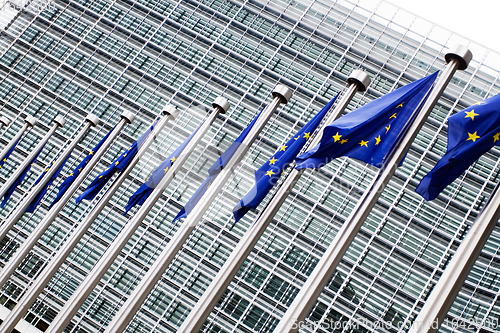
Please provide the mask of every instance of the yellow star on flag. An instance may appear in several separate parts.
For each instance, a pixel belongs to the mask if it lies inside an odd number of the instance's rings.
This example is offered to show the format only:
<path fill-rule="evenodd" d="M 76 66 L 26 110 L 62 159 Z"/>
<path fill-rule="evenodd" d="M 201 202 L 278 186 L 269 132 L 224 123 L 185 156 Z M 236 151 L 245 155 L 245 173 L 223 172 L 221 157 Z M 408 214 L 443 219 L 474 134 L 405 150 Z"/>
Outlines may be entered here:
<path fill-rule="evenodd" d="M 368 145 L 367 145 L 369 141 L 363 141 L 363 140 L 359 143 L 361 147 L 362 146 L 368 147 Z"/>
<path fill-rule="evenodd" d="M 294 139 L 294 140 L 298 140 L 300 137 L 300 135 L 295 138 Z"/>
<path fill-rule="evenodd" d="M 396 118 L 397 113 L 395 113 L 388 119 L 395 118 L 396 120 L 397 116 Z"/>
<path fill-rule="evenodd" d="M 82 168 L 79 168 L 78 171 L 81 172 L 82 170 Z"/>
<path fill-rule="evenodd" d="M 334 141 L 335 142 L 339 141 L 342 136 L 343 135 L 339 135 L 338 131 L 334 137 L 333 135 Z"/>
<path fill-rule="evenodd" d="M 275 160 L 274 156 L 270 161 L 269 159 L 269 164 L 272 165 L 274 165 L 277 160 L 276 158 Z"/>
<path fill-rule="evenodd" d="M 167 173 L 168 169 L 169 170 L 168 166 L 165 170 L 164 168 L 164 173 Z"/>
<path fill-rule="evenodd" d="M 381 142 L 380 135 L 379 136 L 375 138 L 376 142 L 376 146 L 377 145 Z"/>
<path fill-rule="evenodd" d="M 347 140 L 349 139 L 343 139 L 342 141 L 341 139 L 341 144 L 343 144 L 349 141 Z"/>
<path fill-rule="evenodd" d="M 389 123 L 388 127 L 384 127 L 386 128 L 386 134 L 390 129 L 391 125 Z"/>
<path fill-rule="evenodd" d="M 176 161 L 176 157 L 173 157 L 171 160 L 172 163 Z"/>
<path fill-rule="evenodd" d="M 475 114 L 474 110 L 473 110 L 469 112 L 465 111 L 466 114 L 468 114 L 464 117 L 467 118 L 471 118 L 472 120 L 473 121 L 474 121 L 474 117 L 480 115 L 476 113 Z"/>
<path fill-rule="evenodd" d="M 403 103 L 399 104 L 396 108 L 398 108 L 403 107 Z"/>
<path fill-rule="evenodd" d="M 275 174 L 272 170 L 268 170 L 270 171 L 267 171 L 266 175 L 269 175 L 267 176 L 272 177 L 273 174 Z"/>
<path fill-rule="evenodd" d="M 116 167 L 119 163 L 119 161 L 116 161 L 115 165 Z"/>
<path fill-rule="evenodd" d="M 494 143 L 500 140 L 500 132 L 496 133 L 494 136 L 493 134 L 494 142 Z"/>
<path fill-rule="evenodd" d="M 468 133 L 469 137 L 466 141 L 472 140 L 473 142 L 477 141 L 475 140 L 481 137 L 477 135 L 477 130 L 476 132 L 472 133 L 474 134 Z"/>
<path fill-rule="evenodd" d="M 288 146 L 286 146 L 286 145 L 282 147 L 281 150 L 281 151 L 285 151 Z"/>
<path fill-rule="evenodd" d="M 310 131 L 309 133 L 305 133 L 304 136 L 304 137 L 306 140 L 310 138 Z"/>
<path fill-rule="evenodd" d="M 93 155 L 94 152 L 92 151 L 90 151 L 89 155 Z"/>

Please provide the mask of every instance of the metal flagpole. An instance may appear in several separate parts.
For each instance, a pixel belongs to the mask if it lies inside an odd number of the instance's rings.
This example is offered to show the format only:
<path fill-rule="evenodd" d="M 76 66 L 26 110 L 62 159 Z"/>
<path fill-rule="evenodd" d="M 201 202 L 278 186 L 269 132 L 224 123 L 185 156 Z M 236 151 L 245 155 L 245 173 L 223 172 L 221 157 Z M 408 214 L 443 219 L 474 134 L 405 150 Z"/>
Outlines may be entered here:
<path fill-rule="evenodd" d="M 100 121 L 95 115 L 89 114 L 85 120 L 86 122 L 83 128 L 53 165 L 51 165 L 47 173 L 37 185 L 29 191 L 28 195 L 17 205 L 14 211 L 0 227 L 0 239 L 3 239 L 9 231 L 22 216 L 27 208 L 40 192 L 46 185 L 50 179 L 57 171 L 61 165 L 65 162 L 67 157 L 71 154 L 72 151 L 91 126 L 97 126 Z"/>
<path fill-rule="evenodd" d="M 30 250 L 53 221 L 71 198 L 80 185 L 98 162 L 127 123 L 131 123 L 135 118 L 134 114 L 129 111 L 124 111 L 121 115 L 121 119 L 107 139 L 82 171 L 61 198 L 49 211 L 43 220 L 41 221 L 0 273 L 0 286 L 3 286 Z M 41 278 L 47 278 L 45 273 L 50 266 L 53 260 L 48 262 L 48 267 L 45 268 L 20 300 L 1 325 L 0 328 L 1 332 L 11 332 L 22 317 L 34 302 L 41 291 L 44 288 L 45 284 L 39 287 Z M 33 292 L 37 286 L 40 290 L 37 292 Z M 47 283 L 52 276 L 51 274 L 48 278 Z M 14 266 L 14 262 L 19 263 Z"/>
<path fill-rule="evenodd" d="M 457 296 L 480 253 L 495 227 L 500 217 L 500 192 L 497 188 L 488 202 L 487 205 L 477 218 L 461 244 L 456 251 L 452 259 L 438 281 L 408 332 L 411 333 L 432 333 L 437 332 Z"/>
<path fill-rule="evenodd" d="M 12 147 L 17 143 L 20 138 L 24 133 L 28 127 L 34 127 L 37 122 L 36 118 L 30 115 L 28 115 L 25 119 L 25 123 L 21 129 L 18 132 L 15 137 L 11 139 L 9 143 L 0 154 L 0 161 L 3 160 Z"/>
<path fill-rule="evenodd" d="M 307 280 L 282 318 L 275 329 L 274 333 L 295 332 L 300 328 L 300 324 L 307 316 L 328 281 L 359 230 L 397 167 L 403 159 L 414 139 L 457 69 L 466 69 L 472 57 L 471 52 L 464 46 L 458 46 L 451 52 L 446 54 L 445 58 L 448 64 L 441 74 L 434 88 L 430 93 L 421 110 L 400 143 L 390 155 L 385 165 L 380 169 L 371 186 L 362 196 L 353 211 L 344 223 Z"/>
<path fill-rule="evenodd" d="M 10 124 L 10 120 L 6 117 L 5 116 L 1 116 L 0 119 L 0 129 L 4 126 L 8 126 Z"/>
<path fill-rule="evenodd" d="M 445 58 L 448 64 L 441 74 L 434 88 L 430 93 L 421 110 L 396 149 L 391 154 L 387 162 L 380 170 L 369 188 L 363 195 L 351 214 L 342 226 L 311 274 L 278 324 L 273 332 L 296 332 L 300 327 L 300 323 L 305 319 L 342 258 L 382 192 L 394 173 L 397 167 L 403 159 L 410 146 L 447 85 L 457 69 L 466 69 L 473 56 L 465 46 L 458 46 L 450 53 L 446 54 Z"/>
<path fill-rule="evenodd" d="M 22 174 L 25 169 L 39 153 L 43 148 L 46 143 L 49 139 L 54 133 L 58 127 L 64 127 L 66 122 L 62 116 L 57 115 L 54 120 L 55 123 L 46 134 L 34 149 L 21 164 L 16 170 L 9 178 L 0 190 L 0 198 L 2 198 L 9 189 L 16 181 L 18 177 Z"/>
<path fill-rule="evenodd" d="M 206 211 L 232 173 L 235 167 L 241 160 L 257 137 L 271 116 L 281 103 L 286 104 L 291 97 L 292 91 L 280 83 L 273 91 L 273 100 L 262 113 L 257 121 L 230 160 L 207 190 L 191 213 L 187 217 L 165 248 L 153 264 L 144 277 L 115 316 L 113 321 L 106 332 L 122 332 L 126 327 L 166 269 Z"/>
<path fill-rule="evenodd" d="M 163 193 L 175 176 L 181 169 L 183 165 L 200 142 L 219 114 L 224 113 L 228 110 L 230 106 L 227 100 L 223 97 L 219 97 L 214 100 L 213 105 L 214 109 L 208 118 L 198 130 L 152 192 L 136 213 L 131 219 L 123 228 L 107 250 L 68 300 L 45 332 L 62 332 L 82 305 L 125 246 L 148 214 L 153 206 Z M 59 266 L 51 265 L 52 276 L 71 252 L 78 242 L 107 203 L 111 196 L 109 192 L 99 201 L 99 206 L 94 209 L 81 224 L 69 241 L 65 242 L 65 247 L 58 252 L 58 256 L 52 261 Z M 131 171 L 133 167 L 128 166 L 127 170 Z M 126 174 L 122 174 L 123 180 L 126 178 Z M 118 189 L 119 185 L 114 188 Z"/>
<path fill-rule="evenodd" d="M 266 229 L 305 169 L 293 169 L 284 180 L 265 209 L 254 223 L 248 230 L 233 250 L 225 263 L 190 313 L 177 332 L 198 332 L 228 286 L 233 278 L 237 273 Z M 311 135 L 312 141 L 308 147 L 314 147 L 320 142 L 323 129 L 330 124 L 341 115 L 357 91 L 365 91 L 370 82 L 370 79 L 367 74 L 359 70 L 355 70 L 348 79 L 348 86 L 340 101 L 323 124 L 323 128 Z M 114 321 L 112 321 L 105 333 L 122 331 L 114 329 Z M 117 321 L 121 316 L 119 312 L 115 317 Z"/>

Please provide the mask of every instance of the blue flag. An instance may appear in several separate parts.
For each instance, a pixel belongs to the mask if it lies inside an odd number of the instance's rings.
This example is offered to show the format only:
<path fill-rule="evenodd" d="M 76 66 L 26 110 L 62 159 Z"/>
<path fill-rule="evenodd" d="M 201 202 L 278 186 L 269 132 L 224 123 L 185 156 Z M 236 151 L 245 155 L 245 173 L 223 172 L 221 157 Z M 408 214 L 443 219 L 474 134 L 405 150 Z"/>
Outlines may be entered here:
<path fill-rule="evenodd" d="M 477 103 L 454 115 L 448 119 L 448 141 L 446 154 L 441 158 L 433 169 L 425 176 L 424 176 L 416 190 L 425 200 L 434 200 L 444 188 L 451 183 L 482 155 L 495 145 L 500 147 L 500 93 L 479 103 Z"/>
<path fill-rule="evenodd" d="M 373 101 L 350 113 L 336 120 L 324 129 L 320 144 L 309 151 L 297 157 L 297 169 L 310 168 L 320 168 L 336 158 L 342 156 L 347 156 L 355 158 L 380 168 L 387 157 L 407 130 L 429 93 L 437 76 L 438 72 L 409 84 Z"/>
<path fill-rule="evenodd" d="M 54 200 L 51 204 L 49 208 L 51 208 L 58 202 L 81 172 L 86 166 L 93 157 L 95 152 L 97 152 L 108 138 L 115 128 L 113 127 L 100 141 L 80 163 L 73 171 L 64 181 L 59 187 L 59 191 Z"/>
<path fill-rule="evenodd" d="M 151 126 L 150 126 L 140 138 L 133 143 L 129 149 L 128 149 L 120 156 L 117 159 L 95 178 L 82 194 L 78 197 L 75 200 L 77 204 L 84 200 L 92 200 L 106 184 L 117 171 L 121 171 L 126 168 L 150 134 L 156 124 L 156 122 Z"/>
<path fill-rule="evenodd" d="M 263 111 L 267 106 L 252 120 L 252 121 L 242 132 L 238 137 L 213 165 L 212 165 L 208 171 L 209 175 L 190 199 L 177 215 L 172 222 L 174 222 L 181 218 L 185 218 L 191 212 L 202 197 L 215 179 L 229 161 L 248 134 Z"/>
<path fill-rule="evenodd" d="M 16 189 L 23 181 L 31 168 L 36 162 L 38 158 L 38 157 L 43 149 L 43 146 L 38 153 L 34 157 L 30 162 L 24 169 L 17 179 L 15 181 L 9 188 L 4 195 L 2 203 L 1 202 L 0 206 L 2 209 L 6 204 L 9 199 Z"/>
<path fill-rule="evenodd" d="M 44 187 L 37 195 L 30 204 L 24 212 L 33 213 L 36 208 L 40 203 L 42 199 L 43 198 L 54 181 L 60 174 L 64 166 L 68 159 L 69 159 L 70 155 L 66 158 L 66 159 L 56 171 L 52 176 Z M 50 169 L 51 166 L 48 166 L 42 173 L 35 182 L 33 186 L 33 187 L 37 185 L 43 178 Z M 52 164 L 52 165 L 55 164 L 55 160 Z"/>
<path fill-rule="evenodd" d="M 9 150 L 5 156 L 1 161 L 0 159 L 0 169 L 1 169 L 9 157 L 15 149 L 15 148 L 21 139 L 22 137 L 21 135 L 17 141 Z"/>
<path fill-rule="evenodd" d="M 258 206 L 275 185 L 283 172 L 293 161 L 311 135 L 316 129 L 330 109 L 334 103 L 338 95 L 337 95 L 300 130 L 263 165 L 255 172 L 255 185 L 239 202 L 233 210 L 233 214 L 237 223 L 250 209 L 256 209 Z"/>
<path fill-rule="evenodd" d="M 203 123 L 202 122 L 195 130 L 178 148 L 155 169 L 152 174 L 145 183 L 141 185 L 139 189 L 130 197 L 127 206 L 125 207 L 125 211 L 124 215 L 132 208 L 136 205 L 142 205 L 153 191 L 158 184 L 169 169 L 173 164 L 196 133 L 199 129 Z"/>

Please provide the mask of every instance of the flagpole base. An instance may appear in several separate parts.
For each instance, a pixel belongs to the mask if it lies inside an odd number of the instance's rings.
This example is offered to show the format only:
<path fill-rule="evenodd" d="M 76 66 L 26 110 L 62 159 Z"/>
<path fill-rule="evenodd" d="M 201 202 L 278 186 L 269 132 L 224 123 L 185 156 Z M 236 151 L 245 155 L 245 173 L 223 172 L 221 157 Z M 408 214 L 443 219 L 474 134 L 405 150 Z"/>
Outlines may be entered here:
<path fill-rule="evenodd" d="M 167 105 L 163 108 L 162 113 L 163 115 L 167 115 L 171 117 L 171 120 L 175 120 L 179 114 L 179 112 L 175 106 L 173 105 Z"/>
<path fill-rule="evenodd" d="M 0 118 L 0 122 L 3 126 L 7 126 L 11 123 L 10 122 L 9 118 L 5 117 L 6 116 L 1 116 Z"/>
<path fill-rule="evenodd" d="M 53 121 L 61 127 L 64 127 L 66 123 L 66 120 L 62 117 L 64 116 L 58 115 L 54 118 L 54 120 Z"/>
<path fill-rule="evenodd" d="M 221 96 L 219 96 L 213 101 L 212 106 L 215 108 L 221 109 L 219 113 L 224 114 L 226 113 L 230 106 L 230 105 L 227 99 Z"/>
<path fill-rule="evenodd" d="M 461 70 L 465 70 L 468 66 L 470 62 L 472 59 L 472 54 L 468 48 L 466 46 L 462 45 L 457 45 L 455 46 L 450 48 L 450 51 L 445 55 L 445 59 L 447 63 L 451 62 L 453 60 L 457 60 L 458 64 L 458 69 Z"/>
<path fill-rule="evenodd" d="M 364 72 L 358 69 L 353 71 L 347 80 L 348 84 L 356 84 L 359 92 L 362 92 L 367 91 L 366 90 L 369 85 L 371 81 L 370 77 Z"/>
<path fill-rule="evenodd" d="M 30 115 L 29 115 L 25 118 L 25 122 L 29 125 L 28 126 L 34 127 L 36 125 L 37 121 L 38 120 L 34 117 Z"/>
<path fill-rule="evenodd" d="M 92 124 L 90 125 L 92 126 L 98 126 L 100 123 L 100 119 L 96 116 L 92 114 L 88 114 L 85 119 L 87 121 Z"/>
<path fill-rule="evenodd" d="M 276 86 L 272 92 L 273 99 L 277 97 L 280 98 L 280 103 L 283 104 L 287 104 L 290 99 L 292 95 L 292 91 L 289 88 L 282 84 L 280 84 Z"/>
<path fill-rule="evenodd" d="M 122 115 L 121 113 L 121 118 L 125 120 L 129 123 L 131 123 L 135 120 L 135 116 L 132 112 L 128 111 L 123 111 Z"/>

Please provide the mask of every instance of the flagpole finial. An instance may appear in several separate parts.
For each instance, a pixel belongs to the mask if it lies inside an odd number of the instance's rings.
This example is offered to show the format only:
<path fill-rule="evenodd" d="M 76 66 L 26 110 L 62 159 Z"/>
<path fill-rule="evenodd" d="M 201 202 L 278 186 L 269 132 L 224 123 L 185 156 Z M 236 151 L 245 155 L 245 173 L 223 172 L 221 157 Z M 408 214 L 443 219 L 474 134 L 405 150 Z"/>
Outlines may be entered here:
<path fill-rule="evenodd" d="M 125 119 L 128 123 L 132 123 L 135 119 L 135 115 L 132 112 L 128 111 L 123 111 L 121 115 L 121 118 Z"/>
<path fill-rule="evenodd" d="M 361 92 L 366 91 L 367 88 L 371 82 L 371 80 L 369 76 L 364 72 L 358 69 L 355 69 L 351 74 L 347 80 L 348 84 L 356 84 L 358 87 L 358 91 Z"/>
<path fill-rule="evenodd" d="M 283 104 L 287 104 L 290 99 L 292 95 L 292 91 L 289 88 L 282 84 L 278 84 L 274 89 L 272 92 L 272 94 L 274 98 L 279 97 L 281 101 L 279 101 Z"/>
<path fill-rule="evenodd" d="M 0 119 L 0 123 L 4 125 L 4 126 L 8 126 L 10 123 L 10 119 L 4 116 L 1 116 Z"/>
<path fill-rule="evenodd" d="M 461 70 L 465 70 L 468 66 L 473 56 L 471 52 L 466 46 L 462 45 L 456 45 L 452 47 L 451 47 L 449 52 L 445 55 L 445 59 L 447 63 L 448 63 L 453 60 L 457 60 L 458 62 L 458 69 Z"/>
<path fill-rule="evenodd" d="M 92 114 L 88 114 L 85 119 L 87 121 L 93 126 L 98 126 L 100 122 L 100 119 L 96 116 Z"/>
<path fill-rule="evenodd" d="M 60 127 L 64 127 L 66 123 L 66 121 L 63 116 L 59 115 L 57 115 L 54 119 L 53 121 L 59 125 Z"/>
<path fill-rule="evenodd" d="M 25 122 L 29 125 L 28 126 L 34 127 L 36 125 L 37 121 L 38 120 L 34 117 L 30 115 L 29 115 L 25 118 Z"/>
<path fill-rule="evenodd" d="M 179 112 L 175 106 L 170 104 L 171 105 L 167 105 L 163 108 L 162 113 L 163 115 L 167 115 L 171 117 L 171 120 L 175 120 L 176 118 L 179 114 Z"/>
<path fill-rule="evenodd" d="M 227 99 L 221 96 L 219 96 L 213 101 L 212 106 L 215 108 L 217 108 L 221 109 L 220 113 L 222 114 L 226 113 L 230 106 L 230 105 Z"/>

